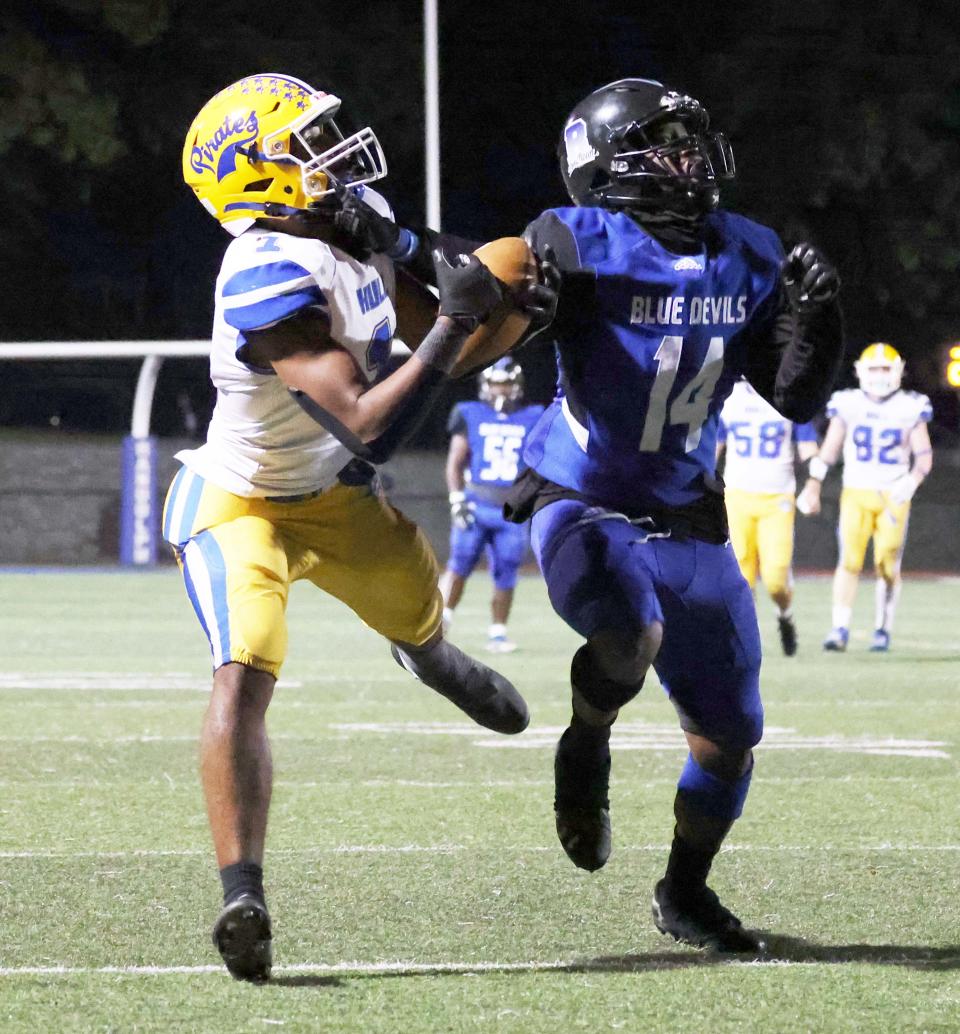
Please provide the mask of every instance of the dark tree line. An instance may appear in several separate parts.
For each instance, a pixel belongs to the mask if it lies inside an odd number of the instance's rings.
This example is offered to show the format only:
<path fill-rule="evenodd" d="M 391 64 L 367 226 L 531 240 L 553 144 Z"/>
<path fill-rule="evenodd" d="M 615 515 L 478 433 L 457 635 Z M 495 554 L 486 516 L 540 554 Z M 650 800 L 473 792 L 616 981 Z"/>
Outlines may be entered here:
<path fill-rule="evenodd" d="M 625 74 L 659 77 L 701 97 L 733 141 L 741 175 L 727 197 L 729 205 L 775 226 L 787 240 L 811 235 L 837 260 L 843 279 L 851 351 L 876 338 L 893 340 L 909 358 L 915 378 L 934 383 L 940 343 L 960 337 L 960 43 L 955 15 L 947 6 L 876 0 L 867 14 L 830 0 L 717 3 L 658 0 L 636 5 L 600 0 L 577 11 L 554 5 L 441 1 L 444 222 L 452 229 L 485 238 L 517 232 L 544 207 L 564 203 L 554 153 L 566 111 L 589 89 Z M 207 334 L 211 310 L 210 287 L 226 238 L 181 185 L 180 153 L 186 128 L 201 104 L 226 83 L 255 71 L 287 71 L 343 95 L 356 125 L 373 124 L 389 157 L 390 176 L 383 186 L 403 219 L 423 219 L 421 22 L 419 0 L 368 0 L 363 4 L 168 0 L 18 0 L 0 16 L 0 156 L 5 166 L 6 226 L 0 239 L 3 333 L 6 338 L 193 337 Z"/>

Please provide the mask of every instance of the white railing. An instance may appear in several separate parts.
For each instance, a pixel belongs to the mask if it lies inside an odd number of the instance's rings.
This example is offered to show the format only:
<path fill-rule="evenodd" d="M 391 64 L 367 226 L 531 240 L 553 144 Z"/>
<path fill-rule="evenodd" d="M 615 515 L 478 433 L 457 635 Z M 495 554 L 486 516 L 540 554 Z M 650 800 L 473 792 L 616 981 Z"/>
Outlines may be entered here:
<path fill-rule="evenodd" d="M 131 436 L 135 438 L 149 438 L 152 406 L 157 381 L 164 357 L 204 357 L 209 355 L 211 344 L 209 339 L 189 340 L 157 340 L 0 342 L 0 360 L 68 360 L 144 358 L 138 377 L 131 417 Z M 393 355 L 406 355 L 410 352 L 402 342 L 395 341 L 393 348 Z"/>

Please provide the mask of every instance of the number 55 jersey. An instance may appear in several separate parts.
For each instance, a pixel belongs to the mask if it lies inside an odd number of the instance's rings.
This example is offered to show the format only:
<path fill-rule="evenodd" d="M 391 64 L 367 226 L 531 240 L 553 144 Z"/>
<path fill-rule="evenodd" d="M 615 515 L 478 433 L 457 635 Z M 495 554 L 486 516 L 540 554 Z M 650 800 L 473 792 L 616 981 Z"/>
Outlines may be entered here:
<path fill-rule="evenodd" d="M 559 366 L 558 396 L 527 440 L 523 459 L 544 478 L 625 513 L 648 507 L 656 512 L 695 503 L 712 489 L 718 495 L 714 474 L 720 408 L 740 375 L 746 373 L 751 347 L 763 347 L 772 332 L 780 303 L 779 270 L 784 251 L 775 232 L 731 212 L 717 211 L 708 216 L 704 243 L 696 253 L 680 255 L 670 252 L 623 212 L 586 207 L 548 210 L 529 226 L 525 235 L 539 255 L 552 246 L 564 276 L 554 330 Z"/>
<path fill-rule="evenodd" d="M 910 431 L 920 422 L 929 422 L 932 418 L 932 408 L 928 396 L 912 391 L 898 390 L 880 401 L 869 396 L 861 388 L 836 391 L 827 404 L 827 416 L 840 418 L 846 426 L 843 450 L 843 484 L 845 488 L 883 490 L 910 470 L 911 458 L 909 442 Z"/>
<path fill-rule="evenodd" d="M 466 485 L 467 498 L 482 506 L 493 506 L 499 511 L 518 473 L 524 440 L 543 412 L 544 406 L 534 404 L 521 406 L 513 410 L 497 410 L 486 401 L 466 401 L 458 404 L 452 409 L 446 429 L 450 435 L 459 434 L 467 438 L 469 446 L 469 478 Z"/>

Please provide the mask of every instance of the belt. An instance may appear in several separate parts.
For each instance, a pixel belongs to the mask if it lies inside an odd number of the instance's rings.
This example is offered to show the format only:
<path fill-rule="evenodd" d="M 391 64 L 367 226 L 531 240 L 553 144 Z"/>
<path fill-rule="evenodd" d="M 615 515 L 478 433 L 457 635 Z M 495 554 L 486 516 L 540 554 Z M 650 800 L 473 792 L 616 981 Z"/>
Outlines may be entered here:
<path fill-rule="evenodd" d="M 306 501 L 319 497 L 326 489 L 317 489 L 310 492 L 299 494 L 283 496 L 275 496 L 265 497 L 265 501 L 278 504 L 295 503 Z"/>
<path fill-rule="evenodd" d="M 337 479 L 340 483 L 351 486 L 359 486 L 368 483 L 377 473 L 373 466 L 357 458 L 353 458 L 337 473 Z M 303 493 L 291 495 L 265 497 L 266 501 L 279 504 L 304 502 L 318 497 L 328 489 L 326 487 Z"/>

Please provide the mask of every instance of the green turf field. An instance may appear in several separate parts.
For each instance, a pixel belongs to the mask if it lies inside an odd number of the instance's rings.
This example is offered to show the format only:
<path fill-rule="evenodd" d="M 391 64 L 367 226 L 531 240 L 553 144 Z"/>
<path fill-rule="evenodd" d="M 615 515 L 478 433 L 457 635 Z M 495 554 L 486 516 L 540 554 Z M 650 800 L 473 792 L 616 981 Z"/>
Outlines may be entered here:
<path fill-rule="evenodd" d="M 761 605 L 768 727 L 746 811 L 716 865 L 712 885 L 749 925 L 769 931 L 771 957 L 761 962 L 716 961 L 659 936 L 649 917 L 649 895 L 666 862 L 675 781 L 686 753 L 671 710 L 653 678 L 615 731 L 612 797 L 615 853 L 604 870 L 591 876 L 573 868 L 554 839 L 550 753 L 567 715 L 566 671 L 576 641 L 549 609 L 543 588 L 533 577 L 521 583 L 511 631 L 523 649 L 499 662 L 528 696 L 534 720 L 522 737 L 507 740 L 474 727 L 393 664 L 382 642 L 338 605 L 299 585 L 291 600 L 291 653 L 270 717 L 277 777 L 266 867 L 275 931 L 275 980 L 261 989 L 230 980 L 208 938 L 220 895 L 196 770 L 196 742 L 208 680 L 207 650 L 175 574 L 0 573 L 0 812 L 0 1031 L 366 1032 L 769 1031 L 960 1031 L 960 633 L 960 579 L 907 583 L 892 653 L 868 655 L 873 584 L 862 585 L 850 651 L 826 656 L 818 646 L 829 622 L 829 581 L 798 583 L 799 657 L 780 657 L 770 606 Z M 481 650 L 489 585 L 481 572 L 471 582 L 452 637 L 469 650 Z"/>

